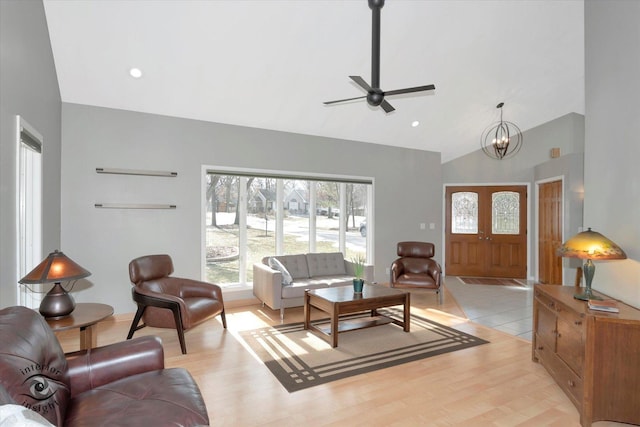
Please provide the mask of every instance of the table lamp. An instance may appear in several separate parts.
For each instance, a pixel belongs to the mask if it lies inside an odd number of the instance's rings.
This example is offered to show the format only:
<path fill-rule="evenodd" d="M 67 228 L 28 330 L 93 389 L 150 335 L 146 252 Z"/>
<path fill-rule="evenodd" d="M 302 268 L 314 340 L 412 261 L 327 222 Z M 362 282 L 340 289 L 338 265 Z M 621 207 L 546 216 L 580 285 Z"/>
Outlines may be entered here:
<path fill-rule="evenodd" d="M 61 284 L 62 281 L 68 281 L 88 277 L 91 273 L 66 256 L 63 252 L 56 250 L 48 255 L 46 259 L 44 260 L 29 273 L 18 282 L 21 284 L 55 283 L 53 287 L 46 295 L 41 302 L 39 309 L 40 314 L 46 318 L 60 318 L 69 315 L 75 308 L 75 302 L 73 298 L 64 288 Z"/>
<path fill-rule="evenodd" d="M 603 299 L 592 294 L 591 287 L 592 280 L 595 272 L 595 266 L 592 261 L 599 260 L 626 259 L 627 257 L 624 251 L 616 244 L 601 234 L 588 228 L 588 230 L 579 233 L 565 242 L 557 251 L 558 255 L 565 257 L 584 259 L 586 260 L 583 267 L 583 272 L 585 279 L 585 290 L 583 293 L 575 294 L 574 298 L 587 301 L 595 299 L 598 300 Z"/>

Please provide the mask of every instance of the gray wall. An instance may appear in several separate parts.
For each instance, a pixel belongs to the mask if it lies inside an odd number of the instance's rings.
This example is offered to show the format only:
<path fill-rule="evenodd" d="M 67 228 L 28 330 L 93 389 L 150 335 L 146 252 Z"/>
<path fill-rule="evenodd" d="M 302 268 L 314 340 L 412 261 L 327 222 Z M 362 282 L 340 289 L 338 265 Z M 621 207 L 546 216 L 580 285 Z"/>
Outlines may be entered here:
<path fill-rule="evenodd" d="M 584 118 L 581 114 L 572 113 L 523 132 L 523 145 L 520 151 L 514 157 L 502 160 L 497 160 L 490 158 L 483 153 L 479 146 L 480 132 L 478 136 L 478 150 L 443 164 L 443 183 L 472 182 L 476 179 L 478 183 L 490 182 L 495 183 L 510 181 L 515 182 L 532 182 L 533 176 L 533 167 L 549 160 L 551 148 L 557 147 L 561 149 L 561 155 L 584 152 Z"/>
<path fill-rule="evenodd" d="M 65 253 L 92 272 L 89 286 L 75 295 L 77 301 L 100 301 L 113 305 L 117 312 L 133 312 L 127 266 L 131 259 L 149 253 L 170 253 L 174 260 L 177 275 L 201 278 L 202 190 L 202 165 L 372 177 L 374 181 L 375 255 L 376 281 L 388 281 L 385 270 L 395 258 L 395 244 L 401 240 L 427 240 L 441 248 L 441 207 L 442 191 L 440 154 L 357 142 L 242 127 L 80 105 L 63 103 L 62 216 L 62 245 Z M 177 171 L 178 178 L 167 178 L 96 174 L 95 167 L 127 168 Z M 93 204 L 100 203 L 169 203 L 178 205 L 176 210 L 130 210 L 96 209 Z M 435 230 L 419 230 L 419 223 L 435 223 Z"/>
<path fill-rule="evenodd" d="M 585 1 L 586 58 L 585 183 L 585 224 L 600 232 L 621 246 L 627 252 L 628 260 L 596 262 L 596 271 L 593 281 L 593 287 L 640 308 L 640 170 L 639 165 L 640 155 L 640 1 Z"/>
<path fill-rule="evenodd" d="M 444 185 L 457 184 L 509 184 L 514 183 L 529 184 L 529 221 L 528 227 L 529 245 L 528 275 L 532 279 L 537 278 L 537 268 L 536 259 L 537 249 L 536 204 L 535 199 L 537 182 L 552 178 L 563 177 L 565 184 L 564 205 L 565 209 L 564 228 L 565 239 L 573 235 L 582 224 L 582 171 L 584 139 L 584 118 L 581 114 L 572 113 L 523 132 L 523 147 L 514 157 L 502 160 L 496 160 L 488 157 L 479 149 L 469 154 L 443 164 L 442 173 Z M 550 159 L 551 148 L 560 148 L 561 158 Z M 575 276 L 575 269 L 572 274 L 568 269 L 565 273 L 565 279 Z M 566 267 L 576 267 L 567 263 Z"/>
<path fill-rule="evenodd" d="M 43 6 L 41 1 L 1 0 L 0 7 L 0 101 L 0 307 L 14 305 L 17 300 L 17 278 L 16 237 L 16 179 L 17 145 L 15 138 L 15 116 L 20 115 L 43 135 L 43 179 L 44 183 L 43 256 L 60 246 L 60 141 L 61 101 Z"/>

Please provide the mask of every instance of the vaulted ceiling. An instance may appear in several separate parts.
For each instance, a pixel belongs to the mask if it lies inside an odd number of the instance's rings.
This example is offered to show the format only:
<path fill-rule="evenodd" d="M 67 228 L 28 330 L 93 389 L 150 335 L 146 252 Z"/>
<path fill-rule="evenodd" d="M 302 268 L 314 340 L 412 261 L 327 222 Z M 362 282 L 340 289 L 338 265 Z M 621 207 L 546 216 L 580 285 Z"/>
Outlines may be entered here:
<path fill-rule="evenodd" d="M 328 107 L 322 101 L 365 95 L 347 76 L 358 75 L 371 82 L 371 12 L 366 1 L 277 0 L 44 0 L 52 47 L 63 101 L 231 124 L 441 152 L 444 162 L 478 149 L 481 132 L 500 117 L 495 105 L 504 101 L 504 119 L 515 123 L 524 131 L 571 112 L 584 113 L 584 3 L 580 0 L 423 1 L 388 0 L 381 12 L 381 86 L 384 91 L 434 83 L 436 91 L 386 98 L 397 109 L 389 115 L 362 100 Z M 128 75 L 132 67 L 140 68 L 144 74 L 137 80 Z"/>

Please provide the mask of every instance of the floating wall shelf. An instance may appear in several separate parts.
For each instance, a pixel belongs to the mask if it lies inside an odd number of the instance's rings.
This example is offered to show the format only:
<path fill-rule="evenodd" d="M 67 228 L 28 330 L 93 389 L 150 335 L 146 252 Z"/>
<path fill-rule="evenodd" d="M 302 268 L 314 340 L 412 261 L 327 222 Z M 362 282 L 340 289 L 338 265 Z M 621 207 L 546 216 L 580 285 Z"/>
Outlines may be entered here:
<path fill-rule="evenodd" d="M 96 203 L 94 208 L 117 209 L 176 209 L 177 207 L 176 205 L 166 204 L 137 204 L 115 203 Z"/>
<path fill-rule="evenodd" d="M 165 171 L 140 170 L 130 169 L 105 168 L 96 168 L 96 172 L 102 174 L 109 174 L 132 175 L 153 176 L 166 177 L 177 177 L 177 172 Z"/>

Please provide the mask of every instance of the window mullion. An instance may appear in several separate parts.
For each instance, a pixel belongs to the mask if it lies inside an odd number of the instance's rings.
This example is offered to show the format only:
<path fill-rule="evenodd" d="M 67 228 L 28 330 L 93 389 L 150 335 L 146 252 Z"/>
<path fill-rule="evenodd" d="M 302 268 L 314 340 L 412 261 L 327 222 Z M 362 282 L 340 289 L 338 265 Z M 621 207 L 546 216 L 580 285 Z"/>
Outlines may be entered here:
<path fill-rule="evenodd" d="M 276 205 L 275 209 L 276 215 L 276 252 L 278 256 L 284 254 L 284 232 L 283 228 L 284 224 L 283 212 L 284 192 L 284 179 L 276 179 Z"/>
<path fill-rule="evenodd" d="M 315 181 L 310 181 L 309 184 L 309 252 L 313 253 L 317 251 L 316 240 L 316 228 L 317 196 L 316 192 L 317 186 Z"/>
<path fill-rule="evenodd" d="M 348 218 L 346 198 L 346 183 L 343 182 L 339 184 L 339 204 L 340 214 L 338 219 L 339 223 L 339 250 L 344 254 L 346 254 L 346 223 L 345 218 Z"/>
<path fill-rule="evenodd" d="M 243 284 L 247 283 L 247 206 L 247 177 L 240 177 L 239 184 L 238 205 L 236 209 L 239 209 L 239 243 L 238 241 L 239 249 L 239 282 Z"/>

